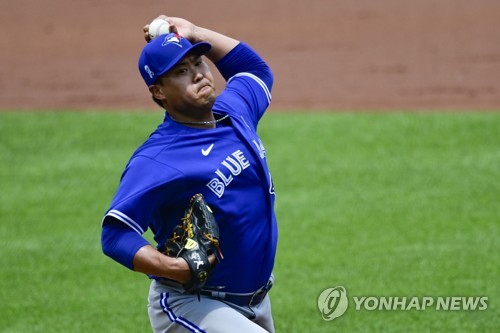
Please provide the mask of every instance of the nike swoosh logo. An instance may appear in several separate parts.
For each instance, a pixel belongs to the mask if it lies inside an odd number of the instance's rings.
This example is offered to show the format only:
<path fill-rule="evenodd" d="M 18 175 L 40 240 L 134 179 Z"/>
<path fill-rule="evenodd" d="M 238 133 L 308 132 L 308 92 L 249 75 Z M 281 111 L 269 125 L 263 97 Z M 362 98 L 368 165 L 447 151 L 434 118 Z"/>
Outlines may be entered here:
<path fill-rule="evenodd" d="M 214 145 L 215 144 L 211 144 L 207 149 L 201 149 L 201 151 L 204 156 L 208 156 L 210 153 Z"/>

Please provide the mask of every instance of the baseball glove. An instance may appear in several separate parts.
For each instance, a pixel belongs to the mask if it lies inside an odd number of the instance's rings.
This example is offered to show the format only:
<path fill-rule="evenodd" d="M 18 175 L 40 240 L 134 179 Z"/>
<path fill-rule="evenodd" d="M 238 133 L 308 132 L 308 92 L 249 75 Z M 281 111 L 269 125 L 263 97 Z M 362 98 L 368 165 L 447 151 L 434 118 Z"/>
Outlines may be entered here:
<path fill-rule="evenodd" d="M 209 206 L 205 202 L 202 194 L 196 194 L 191 198 L 189 206 L 186 210 L 180 224 L 175 227 L 170 237 L 165 244 L 165 254 L 172 257 L 181 257 L 187 262 L 191 272 L 191 280 L 184 285 L 185 290 L 191 293 L 195 293 L 201 289 L 204 285 L 215 265 L 211 265 L 208 258 L 211 254 L 216 254 L 217 261 L 224 258 L 223 257 L 219 247 L 219 229 L 211 210 Z"/>

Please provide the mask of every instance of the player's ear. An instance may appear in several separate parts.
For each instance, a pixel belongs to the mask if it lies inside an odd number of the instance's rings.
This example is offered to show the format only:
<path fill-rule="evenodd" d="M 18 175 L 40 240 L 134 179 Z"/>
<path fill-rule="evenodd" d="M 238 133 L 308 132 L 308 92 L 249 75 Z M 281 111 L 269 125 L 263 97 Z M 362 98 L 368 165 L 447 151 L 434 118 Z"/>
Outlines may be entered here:
<path fill-rule="evenodd" d="M 166 98 L 166 97 L 161 88 L 157 85 L 150 85 L 148 88 L 153 98 L 155 98 L 159 100 L 165 100 Z"/>

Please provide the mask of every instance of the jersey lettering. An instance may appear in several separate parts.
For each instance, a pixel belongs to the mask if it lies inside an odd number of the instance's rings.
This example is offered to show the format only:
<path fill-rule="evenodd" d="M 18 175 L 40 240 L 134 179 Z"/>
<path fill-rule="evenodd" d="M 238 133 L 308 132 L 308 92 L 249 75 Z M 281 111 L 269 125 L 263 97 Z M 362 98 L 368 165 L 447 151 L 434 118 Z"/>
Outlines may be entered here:
<path fill-rule="evenodd" d="M 259 155 L 263 160 L 266 156 L 266 151 L 262 142 L 259 138 L 258 141 L 258 142 L 255 140 L 253 140 L 254 145 L 256 146 L 259 152 Z"/>
<path fill-rule="evenodd" d="M 274 183 L 272 179 L 271 173 L 269 172 L 270 185 L 269 189 L 269 193 L 273 195 L 276 195 L 274 185 Z"/>
<path fill-rule="evenodd" d="M 224 183 L 223 183 L 217 178 L 213 178 L 207 185 L 220 199 L 224 193 L 225 187 Z"/>
<path fill-rule="evenodd" d="M 218 168 L 215 172 L 216 176 L 209 181 L 206 186 L 220 198 L 223 196 L 226 187 L 229 186 L 236 176 L 240 175 L 242 171 L 249 167 L 250 163 L 241 150 L 237 150 L 230 155 L 225 158 L 220 164 L 225 168 Z"/>

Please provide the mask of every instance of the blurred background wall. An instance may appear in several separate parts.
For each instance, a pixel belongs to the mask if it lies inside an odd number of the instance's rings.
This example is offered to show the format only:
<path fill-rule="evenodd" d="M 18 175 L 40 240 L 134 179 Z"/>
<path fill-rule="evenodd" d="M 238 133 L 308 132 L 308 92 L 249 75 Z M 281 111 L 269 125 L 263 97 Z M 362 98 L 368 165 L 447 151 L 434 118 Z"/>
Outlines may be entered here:
<path fill-rule="evenodd" d="M 137 59 L 143 45 L 142 26 L 160 14 L 184 17 L 199 25 L 213 29 L 249 43 L 270 63 L 276 76 L 272 107 L 276 109 L 318 109 L 341 110 L 388 109 L 500 109 L 500 0 L 312 0 L 308 1 L 264 0 L 159 1 L 103 0 L 18 0 L 14 1 L 0 0 L 0 109 L 39 108 L 81 109 L 92 108 L 126 109 L 135 108 L 156 109 L 137 70 Z M 219 90 L 223 88 L 223 81 L 218 77 Z"/>

